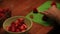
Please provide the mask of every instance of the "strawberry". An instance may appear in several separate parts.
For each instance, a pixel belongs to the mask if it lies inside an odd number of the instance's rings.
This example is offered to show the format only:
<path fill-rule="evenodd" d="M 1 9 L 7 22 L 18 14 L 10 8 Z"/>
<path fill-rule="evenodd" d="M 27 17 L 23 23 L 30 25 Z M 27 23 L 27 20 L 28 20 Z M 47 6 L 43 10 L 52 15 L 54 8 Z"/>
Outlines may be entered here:
<path fill-rule="evenodd" d="M 13 22 L 12 21 L 11 26 L 15 26 L 15 22 Z"/>
<path fill-rule="evenodd" d="M 27 26 L 26 23 L 25 25 L 24 23 L 23 25 L 26 30 Z"/>
<path fill-rule="evenodd" d="M 11 31 L 11 26 L 9 26 L 8 29 L 8 31 Z"/>
<path fill-rule="evenodd" d="M 19 18 L 18 20 L 19 22 L 20 27 L 23 23 L 24 25 L 24 18 Z"/>
<path fill-rule="evenodd" d="M 15 27 L 11 26 L 11 31 L 14 32 L 15 32 Z"/>
<path fill-rule="evenodd" d="M 1 13 L 0 14 L 0 18 L 6 19 L 4 18 L 6 18 L 5 14 Z"/>
<path fill-rule="evenodd" d="M 18 18 L 22 21 L 25 19 L 23 18 Z"/>
<path fill-rule="evenodd" d="M 19 23 L 19 22 L 18 18 L 17 20 L 14 21 L 16 25 L 17 24 Z"/>
<path fill-rule="evenodd" d="M 6 26 L 6 29 L 9 30 L 9 26 Z"/>
<path fill-rule="evenodd" d="M 23 32 L 25 32 L 25 30 L 20 31 Z"/>
<path fill-rule="evenodd" d="M 15 20 L 14 23 L 15 21 L 15 26 L 18 26 L 19 24 L 19 20 Z"/>
<path fill-rule="evenodd" d="M 20 30 L 18 29 L 16 29 L 16 32 L 20 32 Z"/>
<path fill-rule="evenodd" d="M 20 20 L 20 18 L 12 22 L 10 26 L 6 29 L 8 29 L 8 31 L 15 32 L 24 32 L 25 31 L 27 27 L 25 23 L 24 24 L 24 19 L 22 17 Z"/>
<path fill-rule="evenodd" d="M 2 7 L 1 9 L 0 7 L 0 14 L 3 10 Z"/>
<path fill-rule="evenodd" d="M 53 1 L 51 5 L 51 6 L 55 5 L 57 8 L 56 2 Z"/>
<path fill-rule="evenodd" d="M 33 11 L 33 13 L 38 13 L 38 12 L 37 8 L 34 8 Z"/>
<path fill-rule="evenodd" d="M 23 18 L 19 18 L 20 24 L 22 21 L 23 23 L 25 19 Z"/>
<path fill-rule="evenodd" d="M 25 30 L 25 26 L 22 25 L 20 28 L 21 30 Z"/>

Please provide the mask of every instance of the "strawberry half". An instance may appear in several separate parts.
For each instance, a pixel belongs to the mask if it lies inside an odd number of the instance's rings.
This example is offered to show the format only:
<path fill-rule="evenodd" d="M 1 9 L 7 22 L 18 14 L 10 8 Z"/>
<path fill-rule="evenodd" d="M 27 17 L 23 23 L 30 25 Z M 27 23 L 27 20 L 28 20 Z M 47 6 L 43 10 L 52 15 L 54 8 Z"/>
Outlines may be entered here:
<path fill-rule="evenodd" d="M 16 29 L 16 32 L 20 32 L 20 30 L 18 29 Z"/>

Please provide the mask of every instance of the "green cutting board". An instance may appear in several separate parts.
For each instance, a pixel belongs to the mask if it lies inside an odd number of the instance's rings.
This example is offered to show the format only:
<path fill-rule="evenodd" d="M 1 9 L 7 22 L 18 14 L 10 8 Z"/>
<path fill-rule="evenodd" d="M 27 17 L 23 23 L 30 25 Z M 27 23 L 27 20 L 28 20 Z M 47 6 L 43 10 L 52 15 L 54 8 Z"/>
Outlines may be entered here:
<path fill-rule="evenodd" d="M 43 21 L 42 19 L 43 15 L 39 13 L 35 14 L 32 12 L 28 14 L 27 13 L 26 18 L 28 18 L 37 23 L 41 25 L 48 26 L 52 25 L 48 22 Z M 39 12 L 42 12 L 46 10 L 51 7 L 51 3 L 53 2 L 50 1 L 48 1 L 46 2 L 37 8 Z M 60 9 L 60 4 L 58 3 L 56 3 L 58 8 Z M 33 15 L 33 19 L 30 18 L 30 15 Z"/>

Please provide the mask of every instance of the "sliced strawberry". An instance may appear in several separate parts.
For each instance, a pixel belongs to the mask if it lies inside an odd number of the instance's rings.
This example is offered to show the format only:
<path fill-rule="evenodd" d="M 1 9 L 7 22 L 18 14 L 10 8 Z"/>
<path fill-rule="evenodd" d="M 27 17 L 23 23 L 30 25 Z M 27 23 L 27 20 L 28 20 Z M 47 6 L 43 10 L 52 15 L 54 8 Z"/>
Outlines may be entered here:
<path fill-rule="evenodd" d="M 11 27 L 9 25 L 8 30 L 9 31 L 11 31 Z"/>
<path fill-rule="evenodd" d="M 25 19 L 23 18 L 19 18 L 21 21 Z"/>
<path fill-rule="evenodd" d="M 15 27 L 12 26 L 12 27 L 11 31 L 14 32 L 15 32 Z"/>
<path fill-rule="evenodd" d="M 25 23 L 23 22 L 22 22 L 18 24 L 20 25 L 18 26 L 21 26 Z"/>
<path fill-rule="evenodd" d="M 20 31 L 23 32 L 25 32 L 25 30 Z"/>
<path fill-rule="evenodd" d="M 13 22 L 12 21 L 11 26 L 15 26 L 15 22 Z"/>
<path fill-rule="evenodd" d="M 19 24 L 19 20 L 15 20 L 14 23 L 15 21 L 15 26 L 18 26 Z"/>
<path fill-rule="evenodd" d="M 19 25 L 25 24 L 24 23 L 25 18 L 24 20 L 24 18 L 20 18 L 18 19 L 19 21 Z"/>
<path fill-rule="evenodd" d="M 25 30 L 25 27 L 23 25 L 19 28 L 22 30 Z"/>
<path fill-rule="evenodd" d="M 3 10 L 2 7 L 1 9 L 0 7 L 0 14 Z"/>
<path fill-rule="evenodd" d="M 51 5 L 51 6 L 55 5 L 57 8 L 56 2 L 53 1 Z"/>
<path fill-rule="evenodd" d="M 9 26 L 6 26 L 6 29 L 9 30 Z"/>
<path fill-rule="evenodd" d="M 14 21 L 16 25 L 17 24 L 19 23 L 19 22 L 18 18 L 17 20 Z"/>
<path fill-rule="evenodd" d="M 38 12 L 37 8 L 34 8 L 33 11 L 33 13 L 38 13 Z"/>
<path fill-rule="evenodd" d="M 27 29 L 27 25 L 25 24 L 23 24 L 24 28 Z"/>
<path fill-rule="evenodd" d="M 22 18 L 19 18 L 20 22 L 20 23 L 24 21 L 26 19 Z"/>
<path fill-rule="evenodd" d="M 0 18 L 2 19 L 6 19 L 6 15 L 2 13 L 0 13 Z"/>
<path fill-rule="evenodd" d="M 16 32 L 20 32 L 20 30 L 18 29 L 16 29 Z"/>
<path fill-rule="evenodd" d="M 23 32 L 27 29 L 27 25 L 25 24 L 24 23 L 24 19 L 22 17 L 20 21 L 20 19 L 18 19 L 12 22 L 10 26 L 8 27 L 8 31 L 15 32 Z"/>

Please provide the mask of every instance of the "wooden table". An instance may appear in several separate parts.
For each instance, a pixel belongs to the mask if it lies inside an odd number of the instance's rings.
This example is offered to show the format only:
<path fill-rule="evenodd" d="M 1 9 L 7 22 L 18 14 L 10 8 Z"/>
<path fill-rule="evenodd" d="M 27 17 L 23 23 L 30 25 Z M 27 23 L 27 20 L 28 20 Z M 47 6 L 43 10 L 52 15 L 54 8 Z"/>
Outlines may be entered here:
<path fill-rule="evenodd" d="M 9 0 L 7 1 L 5 0 L 2 5 L 3 6 L 0 6 L 2 8 L 10 7 L 12 10 L 12 16 L 21 16 L 19 15 L 24 16 L 25 16 L 29 13 L 30 13 L 32 9 L 37 7 L 45 2 L 47 0 L 40 1 L 42 0 L 16 0 L 18 1 L 14 0 Z M 29 34 L 46 34 L 53 28 L 49 26 L 44 26 L 36 23 L 34 22 L 33 21 L 33 25 L 30 31 L 29 30 Z M 4 32 L 3 28 L 0 28 L 0 34 L 4 34 L 5 30 Z"/>
<path fill-rule="evenodd" d="M 28 32 L 31 34 L 46 34 L 53 28 L 50 26 L 51 27 L 47 26 L 48 27 L 35 23 L 33 23 L 33 25 L 30 31 Z"/>

